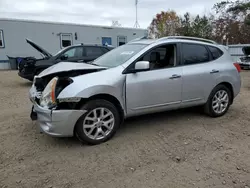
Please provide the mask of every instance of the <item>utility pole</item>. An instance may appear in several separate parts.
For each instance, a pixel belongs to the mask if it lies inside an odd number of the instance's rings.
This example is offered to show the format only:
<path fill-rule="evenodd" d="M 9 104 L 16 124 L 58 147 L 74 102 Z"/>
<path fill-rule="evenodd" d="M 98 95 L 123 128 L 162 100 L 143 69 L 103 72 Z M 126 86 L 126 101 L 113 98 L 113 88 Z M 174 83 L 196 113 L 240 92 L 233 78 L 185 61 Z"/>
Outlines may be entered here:
<path fill-rule="evenodd" d="M 134 27 L 136 28 L 140 28 L 140 26 L 138 22 L 138 9 L 137 11 L 138 0 L 135 0 L 136 14 L 136 19 Z"/>

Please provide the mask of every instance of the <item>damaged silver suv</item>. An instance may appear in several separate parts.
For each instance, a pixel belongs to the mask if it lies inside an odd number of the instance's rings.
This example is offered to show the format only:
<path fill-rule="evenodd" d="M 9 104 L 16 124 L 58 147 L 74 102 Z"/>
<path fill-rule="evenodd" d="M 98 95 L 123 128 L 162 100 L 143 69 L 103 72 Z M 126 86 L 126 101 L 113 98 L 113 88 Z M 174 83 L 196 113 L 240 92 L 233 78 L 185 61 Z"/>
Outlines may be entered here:
<path fill-rule="evenodd" d="M 113 136 L 124 119 L 128 117 L 157 112 L 193 106 L 203 106 L 206 113 L 213 117 L 218 117 L 224 115 L 228 110 L 234 99 L 240 91 L 241 84 L 240 73 L 240 66 L 233 62 L 225 47 L 208 40 L 188 37 L 169 37 L 156 40 L 142 39 L 133 41 L 117 48 L 96 59 L 92 64 L 79 64 L 67 62 L 60 63 L 48 68 L 35 77 L 30 93 L 30 98 L 33 104 L 31 115 L 32 120 L 37 120 L 42 131 L 49 135 L 54 136 L 67 137 L 75 135 L 81 141 L 91 144 L 98 144 L 106 141 Z"/>

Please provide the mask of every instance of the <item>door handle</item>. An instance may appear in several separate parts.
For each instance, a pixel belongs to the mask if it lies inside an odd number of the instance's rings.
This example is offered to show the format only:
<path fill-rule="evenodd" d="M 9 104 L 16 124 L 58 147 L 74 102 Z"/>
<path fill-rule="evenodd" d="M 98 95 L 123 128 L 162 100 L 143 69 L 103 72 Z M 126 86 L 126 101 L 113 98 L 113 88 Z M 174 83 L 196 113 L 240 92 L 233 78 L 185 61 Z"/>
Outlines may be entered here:
<path fill-rule="evenodd" d="M 181 78 L 181 75 L 173 74 L 170 78 L 170 79 L 174 79 Z"/>
<path fill-rule="evenodd" d="M 212 74 L 217 73 L 219 73 L 219 70 L 217 70 L 213 69 L 210 73 Z"/>

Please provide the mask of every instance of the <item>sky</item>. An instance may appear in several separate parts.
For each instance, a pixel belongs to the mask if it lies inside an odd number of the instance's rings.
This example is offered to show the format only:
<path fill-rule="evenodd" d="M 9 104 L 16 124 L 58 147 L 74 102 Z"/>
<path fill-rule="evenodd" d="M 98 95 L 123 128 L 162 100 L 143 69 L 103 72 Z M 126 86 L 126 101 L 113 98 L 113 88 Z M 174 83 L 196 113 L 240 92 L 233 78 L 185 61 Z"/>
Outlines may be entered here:
<path fill-rule="evenodd" d="M 123 27 L 133 27 L 135 23 L 135 0 L 0 0 L 0 18 L 15 18 L 33 20 L 52 21 L 61 22 L 78 23 L 96 25 L 106 25 L 110 26 L 113 20 L 118 21 Z M 147 28 L 155 15 L 161 11 L 174 10 L 180 15 L 183 15 L 187 11 L 193 14 L 209 14 L 213 5 L 221 0 L 138 0 L 138 21 L 141 28 Z"/>

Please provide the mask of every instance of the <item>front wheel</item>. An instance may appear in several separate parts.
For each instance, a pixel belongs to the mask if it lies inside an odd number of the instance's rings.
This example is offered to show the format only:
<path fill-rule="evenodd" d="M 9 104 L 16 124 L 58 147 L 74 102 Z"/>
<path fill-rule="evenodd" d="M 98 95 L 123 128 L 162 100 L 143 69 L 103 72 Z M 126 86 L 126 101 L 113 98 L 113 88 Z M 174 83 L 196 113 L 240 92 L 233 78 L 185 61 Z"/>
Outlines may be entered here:
<path fill-rule="evenodd" d="M 211 93 L 206 104 L 205 105 L 205 111 L 209 116 L 214 117 L 219 117 L 224 115 L 228 110 L 230 106 L 232 100 L 231 95 L 232 97 L 231 92 L 226 86 L 222 85 L 219 85 L 215 87 Z"/>
<path fill-rule="evenodd" d="M 120 124 L 120 117 L 119 113 L 117 109 L 113 104 L 108 101 L 104 100 L 94 100 L 87 102 L 82 108 L 83 110 L 87 110 L 87 111 L 78 121 L 76 125 L 75 132 L 78 139 L 83 142 L 94 145 L 99 144 L 108 140 L 113 137 Z"/>

